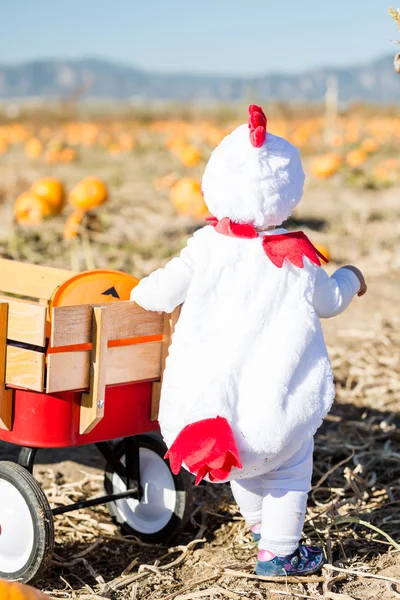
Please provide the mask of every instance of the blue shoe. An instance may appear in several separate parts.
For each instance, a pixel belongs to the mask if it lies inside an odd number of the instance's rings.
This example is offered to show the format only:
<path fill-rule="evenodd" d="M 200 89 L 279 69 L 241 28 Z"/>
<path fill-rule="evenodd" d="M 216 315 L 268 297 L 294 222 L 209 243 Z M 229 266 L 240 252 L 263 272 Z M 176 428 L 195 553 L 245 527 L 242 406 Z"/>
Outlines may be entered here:
<path fill-rule="evenodd" d="M 255 543 L 258 543 L 259 542 L 261 538 L 261 534 L 260 533 L 256 533 L 252 532 L 252 538 Z"/>
<path fill-rule="evenodd" d="M 312 574 L 320 570 L 325 562 L 325 558 L 323 550 L 318 547 L 300 545 L 296 551 L 289 555 L 283 557 L 279 557 L 268 551 L 260 550 L 255 572 L 257 575 L 278 577 L 284 577 L 288 575 L 295 576 Z"/>

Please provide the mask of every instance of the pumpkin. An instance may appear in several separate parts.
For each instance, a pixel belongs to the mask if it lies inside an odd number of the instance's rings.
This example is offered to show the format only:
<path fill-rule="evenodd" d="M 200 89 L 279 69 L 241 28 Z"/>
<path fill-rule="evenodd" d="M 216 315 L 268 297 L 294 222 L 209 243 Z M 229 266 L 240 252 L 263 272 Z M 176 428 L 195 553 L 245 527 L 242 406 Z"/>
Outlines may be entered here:
<path fill-rule="evenodd" d="M 47 145 L 47 150 L 56 152 L 60 152 L 64 149 L 64 144 L 62 140 L 58 138 L 54 138 L 50 139 Z"/>
<path fill-rule="evenodd" d="M 17 222 L 24 226 L 35 225 L 39 224 L 46 217 L 51 216 L 51 208 L 48 202 L 42 197 L 37 195 L 31 191 L 27 191 L 18 196 L 14 205 L 14 214 Z"/>
<path fill-rule="evenodd" d="M 50 149 L 52 150 L 47 150 L 44 156 L 44 158 L 45 162 L 50 163 L 55 163 L 60 162 L 60 152 L 56 150 Z"/>
<path fill-rule="evenodd" d="M 0 138 L 0 155 L 5 154 L 8 150 L 8 143 L 6 139 L 2 138 Z"/>
<path fill-rule="evenodd" d="M 49 596 L 44 594 L 38 590 L 30 586 L 24 585 L 20 583 L 2 580 L 0 580 L 0 600 L 51 600 Z"/>
<path fill-rule="evenodd" d="M 180 214 L 194 218 L 205 218 L 209 213 L 208 209 L 204 201 L 201 191 L 201 184 L 197 179 L 189 177 L 184 177 L 176 182 L 170 189 L 170 200 L 172 204 Z"/>
<path fill-rule="evenodd" d="M 113 142 L 108 146 L 108 150 L 110 155 L 117 155 L 121 154 L 122 150 L 119 144 L 115 142 Z"/>
<path fill-rule="evenodd" d="M 333 134 L 330 140 L 331 147 L 332 146 L 336 148 L 341 147 L 342 147 L 344 143 L 344 139 L 343 136 L 337 133 L 335 134 Z"/>
<path fill-rule="evenodd" d="M 342 165 L 343 160 L 340 154 L 334 153 L 330 153 L 315 157 L 311 162 L 310 168 L 313 175 L 319 178 L 327 179 L 335 174 Z"/>
<path fill-rule="evenodd" d="M 66 147 L 59 152 L 59 158 L 60 162 L 64 162 L 69 163 L 74 162 L 77 158 L 77 153 L 76 149 L 72 148 Z"/>
<path fill-rule="evenodd" d="M 331 258 L 331 255 L 329 250 L 325 245 L 317 243 L 313 243 L 314 247 L 328 260 L 332 259 Z"/>
<path fill-rule="evenodd" d="M 371 138 L 367 138 L 365 139 L 364 139 L 360 146 L 366 153 L 371 154 L 377 152 L 379 149 L 379 145 L 377 141 L 375 139 Z"/>
<path fill-rule="evenodd" d="M 106 185 L 100 178 L 89 176 L 81 180 L 71 191 L 68 198 L 70 204 L 76 209 L 82 211 L 87 211 L 97 207 L 106 201 L 108 197 L 108 193 Z"/>
<path fill-rule="evenodd" d="M 361 148 L 356 148 L 348 153 L 346 157 L 346 162 L 350 167 L 354 168 L 358 168 L 362 166 L 367 158 L 367 155 L 365 151 Z"/>
<path fill-rule="evenodd" d="M 41 141 L 39 139 L 35 138 L 31 138 L 26 141 L 25 146 L 25 155 L 29 158 L 36 158 L 40 156 L 42 154 L 43 150 L 43 145 Z"/>
<path fill-rule="evenodd" d="M 51 128 L 49 127 L 43 127 L 39 130 L 39 134 L 42 140 L 48 141 L 51 137 L 53 134 L 53 132 Z"/>
<path fill-rule="evenodd" d="M 51 210 L 51 214 L 59 214 L 63 207 L 65 196 L 65 192 L 64 187 L 61 181 L 55 178 L 49 177 L 39 179 L 33 183 L 30 189 L 34 194 L 46 200 Z"/>
<path fill-rule="evenodd" d="M 120 148 L 124 151 L 131 151 L 134 149 L 135 145 L 135 140 L 134 136 L 126 133 L 121 133 L 119 137 L 119 142 Z"/>
<path fill-rule="evenodd" d="M 182 144 L 177 146 L 173 150 L 174 154 L 178 157 L 182 164 L 187 167 L 192 167 L 197 165 L 201 159 L 201 153 L 199 149 L 195 146 L 188 144 Z"/>
<path fill-rule="evenodd" d="M 372 171 L 373 178 L 377 181 L 384 184 L 388 184 L 392 182 L 393 182 L 393 174 L 392 174 L 382 165 L 377 165 Z"/>
<path fill-rule="evenodd" d="M 178 178 L 176 174 L 174 173 L 170 173 L 168 174 L 155 180 L 154 183 L 154 188 L 158 190 L 169 188 L 176 183 L 176 182 Z"/>
<path fill-rule="evenodd" d="M 388 158 L 383 161 L 382 161 L 381 165 L 385 167 L 387 169 L 391 171 L 396 171 L 400 168 L 400 163 L 398 159 L 396 158 Z"/>
<path fill-rule="evenodd" d="M 112 270 L 98 269 L 94 271 L 88 271 L 77 274 L 66 281 L 58 287 L 50 301 L 50 315 L 53 307 L 62 306 L 70 306 L 84 304 L 96 304 L 111 303 L 123 300 L 129 300 L 132 289 L 139 283 L 138 279 L 129 274 Z"/>
<path fill-rule="evenodd" d="M 84 215 L 85 214 L 79 211 L 75 211 L 70 214 L 66 221 L 64 228 L 64 239 L 69 240 L 75 238 L 79 231 L 80 226 Z"/>

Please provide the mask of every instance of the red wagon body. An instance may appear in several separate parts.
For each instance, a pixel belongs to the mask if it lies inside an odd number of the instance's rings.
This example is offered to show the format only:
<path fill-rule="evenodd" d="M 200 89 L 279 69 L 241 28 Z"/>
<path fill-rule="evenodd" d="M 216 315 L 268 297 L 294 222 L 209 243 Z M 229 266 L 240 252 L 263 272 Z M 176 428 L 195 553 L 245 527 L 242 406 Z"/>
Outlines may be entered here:
<path fill-rule="evenodd" d="M 46 394 L 23 390 L 15 390 L 14 399 L 14 411 L 15 417 L 11 431 L 0 429 L 0 440 L 23 446 L 35 448 L 59 448 L 89 444 L 151 432 L 158 430 L 158 422 L 150 419 L 152 394 L 152 384 L 148 382 L 141 382 L 107 387 L 106 392 L 104 417 L 92 431 L 86 434 L 79 434 L 79 423 L 82 392 L 63 392 L 52 394 Z"/>

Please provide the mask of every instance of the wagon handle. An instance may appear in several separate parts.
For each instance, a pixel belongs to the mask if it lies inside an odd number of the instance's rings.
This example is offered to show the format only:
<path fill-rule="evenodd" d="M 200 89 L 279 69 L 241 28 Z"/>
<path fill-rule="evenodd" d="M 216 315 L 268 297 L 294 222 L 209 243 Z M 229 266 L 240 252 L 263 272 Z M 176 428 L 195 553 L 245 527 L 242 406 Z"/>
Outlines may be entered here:
<path fill-rule="evenodd" d="M 108 319 L 109 315 L 106 307 L 93 307 L 93 321 L 92 344 L 89 387 L 88 393 L 83 393 L 81 397 L 80 418 L 80 434 L 85 434 L 90 432 L 104 416 L 106 381 L 107 358 L 108 346 Z"/>

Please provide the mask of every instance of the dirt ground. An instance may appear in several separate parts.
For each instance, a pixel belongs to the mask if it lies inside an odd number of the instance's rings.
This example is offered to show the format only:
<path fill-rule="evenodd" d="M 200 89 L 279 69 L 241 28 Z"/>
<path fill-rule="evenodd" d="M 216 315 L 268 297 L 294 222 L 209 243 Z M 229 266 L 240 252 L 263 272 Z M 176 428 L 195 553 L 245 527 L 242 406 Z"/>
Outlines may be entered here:
<path fill-rule="evenodd" d="M 336 379 L 337 403 L 316 437 L 314 480 L 304 533 L 305 539 L 324 544 L 330 566 L 323 570 L 323 580 L 300 583 L 267 582 L 251 576 L 257 552 L 227 486 L 202 485 L 193 490 L 193 510 L 187 529 L 167 546 L 145 545 L 134 539 L 122 537 L 103 506 L 56 517 L 56 546 L 53 564 L 44 579 L 35 584 L 55 598 L 163 599 L 220 598 L 246 599 L 281 598 L 325 598 L 388 599 L 400 596 L 400 573 L 400 219 L 399 188 L 370 191 L 345 187 L 339 179 L 324 183 L 308 182 L 305 197 L 288 226 L 305 230 L 314 242 L 326 244 L 332 256 L 328 271 L 351 262 L 364 271 L 370 291 L 363 299 L 356 299 L 344 314 L 323 324 Z M 152 182 L 172 169 L 161 150 L 144 150 L 133 159 L 121 157 L 105 158 L 95 153 L 77 166 L 34 165 L 12 153 L 0 162 L 0 249 L 5 257 L 76 269 L 106 266 L 129 271 L 141 277 L 177 253 L 198 223 L 178 217 L 168 202 L 167 191 L 155 191 Z M 13 226 L 11 202 L 37 176 L 54 173 L 70 183 L 89 173 L 102 175 L 110 184 L 111 200 L 87 222 L 88 229 L 82 238 L 68 245 L 61 240 L 64 216 L 26 233 Z M 54 502 L 65 502 L 102 493 L 102 460 L 92 447 L 39 453 L 35 473 Z M 0 443 L 0 459 L 16 458 L 16 448 Z"/>

